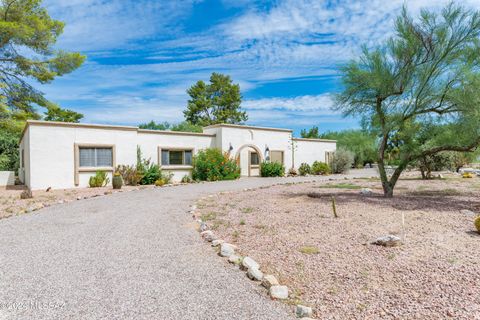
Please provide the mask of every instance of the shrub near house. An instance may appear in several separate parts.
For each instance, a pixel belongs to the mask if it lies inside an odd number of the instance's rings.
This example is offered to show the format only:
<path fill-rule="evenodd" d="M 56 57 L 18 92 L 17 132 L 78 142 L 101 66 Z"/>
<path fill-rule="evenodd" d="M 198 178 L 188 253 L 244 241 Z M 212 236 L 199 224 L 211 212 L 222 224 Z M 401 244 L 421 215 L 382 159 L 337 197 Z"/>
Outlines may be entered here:
<path fill-rule="evenodd" d="M 260 175 L 263 177 L 279 177 L 284 176 L 285 172 L 285 168 L 281 163 L 275 162 L 262 162 L 260 165 Z"/>
<path fill-rule="evenodd" d="M 195 180 L 207 181 L 230 180 L 238 179 L 240 176 L 240 169 L 235 161 L 229 157 L 228 153 L 222 153 L 221 149 L 210 148 L 209 149 L 201 150 L 193 157 L 193 166 L 192 175 Z"/>

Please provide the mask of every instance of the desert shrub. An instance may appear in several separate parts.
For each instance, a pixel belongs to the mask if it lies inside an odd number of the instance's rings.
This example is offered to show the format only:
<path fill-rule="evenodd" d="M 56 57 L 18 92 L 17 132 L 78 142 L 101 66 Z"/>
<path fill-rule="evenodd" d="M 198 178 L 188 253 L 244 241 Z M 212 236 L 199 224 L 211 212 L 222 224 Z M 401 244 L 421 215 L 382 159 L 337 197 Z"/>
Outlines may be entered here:
<path fill-rule="evenodd" d="M 348 171 L 352 166 L 354 162 L 354 155 L 351 151 L 341 148 L 335 152 L 332 161 L 332 169 L 333 173 L 344 173 Z"/>
<path fill-rule="evenodd" d="M 95 175 L 90 177 L 89 182 L 89 186 L 92 188 L 99 187 L 103 187 L 107 185 L 110 181 L 106 172 L 104 171 L 96 171 L 96 173 Z"/>
<path fill-rule="evenodd" d="M 189 183 L 193 182 L 192 178 L 187 174 L 183 176 L 181 180 L 182 183 Z"/>
<path fill-rule="evenodd" d="M 292 167 L 292 168 L 289 169 L 288 174 L 290 176 L 297 176 L 298 174 L 298 173 L 296 169 Z"/>
<path fill-rule="evenodd" d="M 310 165 L 306 163 L 302 163 L 299 168 L 299 174 L 302 176 L 304 176 L 308 174 L 312 174 Z"/>
<path fill-rule="evenodd" d="M 155 183 L 158 179 L 162 178 L 162 173 L 160 167 L 156 164 L 150 162 L 150 160 L 147 160 L 143 159 L 141 165 L 137 166 L 137 170 L 141 173 L 140 185 L 151 185 Z"/>
<path fill-rule="evenodd" d="M 480 216 L 479 216 L 475 219 L 474 224 L 478 232 L 480 233 Z"/>
<path fill-rule="evenodd" d="M 284 168 L 283 164 L 276 162 L 262 162 L 260 165 L 260 173 L 262 177 L 279 177 L 284 176 L 285 172 L 285 168 Z"/>
<path fill-rule="evenodd" d="M 122 176 L 125 185 L 131 185 L 135 186 L 138 185 L 142 177 L 137 171 L 137 170 L 135 166 L 127 165 L 118 165 L 115 170 L 118 173 Z"/>
<path fill-rule="evenodd" d="M 312 165 L 311 170 L 312 174 L 319 175 L 323 175 L 330 174 L 331 172 L 331 170 L 328 164 L 319 161 L 315 161 Z"/>
<path fill-rule="evenodd" d="M 240 174 L 240 170 L 236 162 L 232 159 L 231 159 L 227 153 L 222 153 L 221 149 L 210 148 L 209 149 L 201 150 L 193 157 L 193 166 L 192 175 L 195 180 L 209 181 L 226 180 L 233 180 L 239 178 Z"/>

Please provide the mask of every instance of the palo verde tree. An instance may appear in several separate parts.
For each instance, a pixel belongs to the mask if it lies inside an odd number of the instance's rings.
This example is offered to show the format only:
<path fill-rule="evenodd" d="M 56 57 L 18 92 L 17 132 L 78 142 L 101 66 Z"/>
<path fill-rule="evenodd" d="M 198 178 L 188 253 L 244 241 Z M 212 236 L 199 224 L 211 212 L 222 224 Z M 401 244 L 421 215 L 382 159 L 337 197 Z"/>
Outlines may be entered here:
<path fill-rule="evenodd" d="M 433 155 L 444 151 L 473 152 L 480 143 L 480 46 L 480 13 L 450 3 L 439 13 L 423 10 L 418 19 L 414 20 L 405 9 L 395 22 L 395 35 L 382 46 L 371 50 L 364 48 L 362 56 L 357 60 L 352 61 L 341 68 L 343 91 L 337 97 L 337 107 L 346 115 L 360 115 L 368 122 L 371 130 L 378 134 L 379 140 L 377 159 L 385 197 L 392 197 L 395 185 L 402 171 L 410 164 L 423 157 Z M 394 144 L 398 153 L 398 165 L 391 176 L 387 175 L 385 168 L 385 155 L 388 147 Z"/>
<path fill-rule="evenodd" d="M 221 123 L 235 124 L 245 122 L 248 118 L 246 112 L 241 110 L 241 99 L 240 88 L 238 84 L 233 84 L 231 78 L 227 75 L 216 73 L 212 73 L 210 80 L 210 85 L 201 80 L 187 90 L 190 97 L 188 101 L 187 108 L 184 112 L 186 121 L 194 125 L 204 126 Z"/>
<path fill-rule="evenodd" d="M 46 10 L 41 7 L 41 0 L 1 0 L 0 5 L 0 119 L 2 127 L 11 126 L 12 122 L 25 120 L 30 118 L 37 119 L 41 117 L 37 112 L 38 107 L 46 108 L 49 112 L 47 118 L 75 120 L 82 116 L 69 110 L 63 111 L 57 105 L 50 102 L 44 97 L 42 93 L 33 87 L 30 80 L 34 80 L 42 84 L 50 82 L 56 78 L 77 69 L 83 62 L 85 57 L 78 53 L 71 53 L 54 49 L 54 45 L 57 39 L 63 31 L 64 24 L 51 18 Z"/>

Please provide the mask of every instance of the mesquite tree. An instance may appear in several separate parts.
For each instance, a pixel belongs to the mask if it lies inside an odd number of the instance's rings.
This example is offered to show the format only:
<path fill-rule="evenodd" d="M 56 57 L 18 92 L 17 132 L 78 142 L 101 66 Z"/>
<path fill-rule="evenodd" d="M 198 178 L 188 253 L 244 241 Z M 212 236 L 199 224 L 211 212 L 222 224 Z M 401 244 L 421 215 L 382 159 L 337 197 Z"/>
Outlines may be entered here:
<path fill-rule="evenodd" d="M 380 175 L 385 196 L 392 197 L 395 185 L 403 170 L 418 159 L 445 151 L 473 152 L 480 143 L 480 13 L 450 3 L 439 13 L 423 10 L 418 19 L 414 20 L 404 8 L 395 25 L 395 34 L 382 46 L 372 49 L 364 48 L 360 58 L 350 62 L 341 68 L 343 91 L 337 95 L 337 107 L 346 115 L 360 115 L 379 137 L 379 144 L 377 158 Z M 386 174 L 385 165 L 386 150 L 394 144 L 398 157 L 398 166 L 390 176 Z"/>

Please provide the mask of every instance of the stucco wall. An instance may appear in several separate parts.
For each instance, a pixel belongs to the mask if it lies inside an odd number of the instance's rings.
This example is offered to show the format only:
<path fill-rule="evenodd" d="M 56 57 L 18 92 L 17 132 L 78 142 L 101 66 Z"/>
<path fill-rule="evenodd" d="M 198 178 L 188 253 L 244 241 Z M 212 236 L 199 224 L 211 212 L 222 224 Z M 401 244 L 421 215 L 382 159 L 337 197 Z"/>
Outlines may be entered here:
<path fill-rule="evenodd" d="M 294 139 L 296 145 L 295 158 L 295 169 L 299 167 L 301 163 L 306 163 L 310 165 L 315 161 L 325 162 L 327 160 L 325 158 L 326 152 L 334 152 L 336 149 L 336 143 L 334 140 L 333 142 L 314 140 Z"/>
<path fill-rule="evenodd" d="M 23 183 L 28 186 L 30 185 L 30 169 L 29 171 L 30 165 L 30 129 L 31 128 L 27 127 L 24 133 L 21 141 L 19 147 L 19 151 L 20 165 L 18 173 L 19 177 L 19 180 Z M 23 151 L 23 167 L 22 164 L 22 149 Z"/>
<path fill-rule="evenodd" d="M 13 171 L 0 171 L 0 186 L 11 186 L 15 184 L 15 172 Z"/>
<path fill-rule="evenodd" d="M 74 178 L 75 173 L 74 166 L 74 144 L 111 144 L 115 145 L 115 156 L 117 164 L 134 164 L 136 161 L 136 130 L 120 130 L 96 128 L 32 125 L 29 127 L 30 133 L 30 187 L 33 189 L 44 189 L 49 187 L 56 188 L 71 188 L 75 187 Z M 81 172 L 79 175 L 79 186 L 84 187 L 88 186 L 89 177 L 95 174 L 95 172 Z"/>

